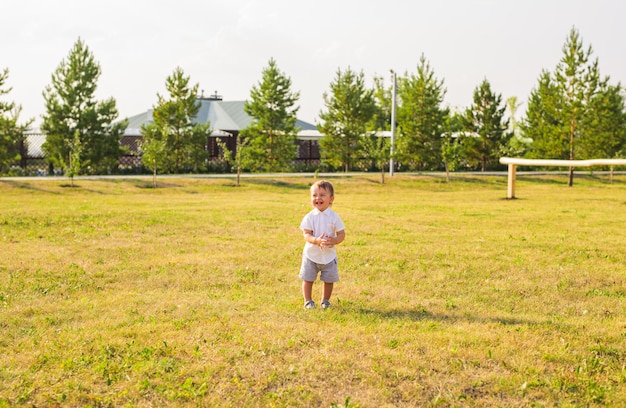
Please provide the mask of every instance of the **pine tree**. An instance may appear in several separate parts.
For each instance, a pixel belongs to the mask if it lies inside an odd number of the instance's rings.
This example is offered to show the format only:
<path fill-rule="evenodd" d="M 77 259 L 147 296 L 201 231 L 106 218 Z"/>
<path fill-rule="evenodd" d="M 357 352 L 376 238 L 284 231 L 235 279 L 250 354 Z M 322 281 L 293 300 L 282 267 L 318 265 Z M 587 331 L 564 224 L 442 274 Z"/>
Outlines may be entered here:
<path fill-rule="evenodd" d="M 68 170 L 71 155 L 73 146 L 81 146 L 80 159 L 81 165 L 79 171 L 93 174 L 110 172 L 117 168 L 122 151 L 119 143 L 124 130 L 127 126 L 127 120 L 114 122 L 118 116 L 115 99 L 111 98 L 100 102 L 94 99 L 101 68 L 83 41 L 78 39 L 67 58 L 62 61 L 52 76 L 52 84 L 46 87 L 43 93 L 46 109 L 41 128 L 46 135 L 46 140 L 43 149 L 50 164 Z M 80 143 L 74 143 L 76 137 Z"/>
<path fill-rule="evenodd" d="M 581 126 L 590 130 L 578 142 L 578 154 L 585 158 L 613 158 L 622 155 L 626 144 L 626 121 L 625 98 L 621 84 L 611 85 L 604 81 L 600 85 L 598 91 L 591 100 L 589 106 L 589 111 L 594 113 L 581 118 Z"/>
<path fill-rule="evenodd" d="M 374 115 L 368 126 L 369 129 L 377 131 L 386 131 L 390 130 L 392 110 L 392 87 L 386 87 L 383 77 L 374 77 L 374 86 L 373 95 L 376 106 L 376 110 Z"/>
<path fill-rule="evenodd" d="M 592 46 L 585 48 L 577 30 L 572 28 L 562 49 L 563 55 L 553 74 L 543 71 L 539 79 L 538 87 L 532 91 L 525 120 L 522 127 L 526 135 L 533 140 L 528 157 L 564 159 L 569 160 L 614 157 L 624 147 L 624 103 L 621 85 L 611 86 L 608 77 L 601 78 L 598 60 L 591 60 Z M 574 167 L 570 167 L 568 185 L 573 186 Z"/>
<path fill-rule="evenodd" d="M 409 168 L 414 170 L 437 169 L 441 163 L 441 142 L 449 112 L 449 108 L 441 108 L 446 91 L 443 80 L 437 80 L 433 68 L 422 54 L 417 70 L 417 75 L 412 74 L 400 79 L 398 96 L 399 96 L 398 120 L 401 131 L 398 140 L 398 159 Z"/>
<path fill-rule="evenodd" d="M 463 120 L 463 126 L 470 136 L 464 138 L 463 141 L 466 158 L 470 163 L 479 163 L 483 172 L 487 169 L 488 165 L 496 163 L 505 150 L 511 135 L 507 130 L 509 121 L 503 117 L 507 106 L 502 103 L 502 96 L 493 92 L 487 78 L 474 90 L 473 103 L 466 111 Z"/>
<path fill-rule="evenodd" d="M 185 75 L 182 69 L 177 67 L 171 75 L 166 78 L 166 89 L 170 98 L 157 94 L 158 102 L 153 108 L 153 122 L 142 126 L 141 133 L 144 140 L 142 146 L 144 165 L 153 170 L 154 176 L 158 169 L 166 173 L 196 172 L 202 169 L 208 156 L 206 149 L 207 139 L 210 134 L 210 123 L 199 123 L 195 121 L 201 105 L 197 101 L 198 84 L 190 87 L 190 77 Z"/>
<path fill-rule="evenodd" d="M 9 102 L 0 100 L 0 173 L 7 171 L 11 165 L 17 162 L 20 158 L 20 150 L 19 145 L 24 142 L 24 133 L 33 121 L 32 118 L 22 125 L 18 124 L 21 107 L 13 102 Z M 4 96 L 9 94 L 12 89 L 5 86 L 8 79 L 9 71 L 6 67 L 0 74 L 0 97 Z"/>
<path fill-rule="evenodd" d="M 323 163 L 335 168 L 343 167 L 346 172 L 350 171 L 354 166 L 358 166 L 364 155 L 363 150 L 363 138 L 371 133 L 367 128 L 376 113 L 376 103 L 371 89 L 366 89 L 363 72 L 357 73 L 348 68 L 345 72 L 338 70 L 334 79 L 330 86 L 330 93 L 324 92 L 324 101 L 326 109 L 319 114 L 322 122 L 319 126 L 320 132 L 324 135 L 320 142 L 320 147 Z"/>
<path fill-rule="evenodd" d="M 584 138 L 585 129 L 580 126 L 583 119 L 589 113 L 589 101 L 595 95 L 600 79 L 597 60 L 590 62 L 592 51 L 591 45 L 585 50 L 577 30 L 572 29 L 563 48 L 563 56 L 555 71 L 555 76 L 558 89 L 562 96 L 561 113 L 561 123 L 566 126 L 566 137 L 568 141 L 569 153 L 569 160 L 577 159 L 576 150 L 576 143 L 579 138 Z M 573 184 L 574 167 L 569 168 L 569 186 Z"/>
<path fill-rule="evenodd" d="M 566 159 L 568 154 L 568 145 L 565 129 L 560 119 L 561 94 L 559 92 L 550 72 L 543 70 L 538 81 L 538 86 L 531 91 L 525 118 L 520 125 L 524 134 L 532 141 L 526 156 L 535 159 Z"/>
<path fill-rule="evenodd" d="M 463 129 L 463 115 L 457 111 L 447 116 L 445 128 L 446 130 L 443 135 L 441 145 L 441 155 L 446 175 L 446 182 L 450 182 L 450 172 L 455 170 L 460 166 L 462 159 L 462 147 L 458 137 L 461 133 Z"/>
<path fill-rule="evenodd" d="M 391 125 L 392 93 L 392 88 L 385 87 L 383 77 L 374 77 L 374 90 L 373 95 L 376 107 L 375 113 L 367 126 L 368 130 L 372 131 L 372 135 L 366 136 L 362 139 L 362 144 L 365 155 L 371 163 L 368 167 L 373 168 L 377 167 L 381 173 L 381 184 L 385 183 L 385 169 L 391 158 L 391 139 L 377 135 L 373 133 L 381 133 L 390 129 Z"/>
<path fill-rule="evenodd" d="M 251 100 L 246 102 L 244 106 L 245 112 L 253 118 L 251 124 L 240 132 L 239 137 L 244 139 L 238 144 L 245 147 L 242 153 L 244 166 L 249 169 L 276 172 L 288 170 L 297 156 L 297 134 L 299 130 L 296 126 L 298 106 L 295 106 L 299 98 L 299 92 L 291 92 L 291 79 L 279 70 L 274 59 L 270 59 L 268 67 L 263 70 L 261 81 L 251 89 Z"/>
<path fill-rule="evenodd" d="M 508 145 L 506 149 L 505 155 L 511 157 L 522 157 L 528 149 L 529 143 L 529 139 L 524 136 L 520 123 L 517 118 L 517 113 L 522 104 L 516 96 L 510 96 L 505 102 L 507 108 L 509 119 L 509 126 L 508 131 L 511 135 Z"/>

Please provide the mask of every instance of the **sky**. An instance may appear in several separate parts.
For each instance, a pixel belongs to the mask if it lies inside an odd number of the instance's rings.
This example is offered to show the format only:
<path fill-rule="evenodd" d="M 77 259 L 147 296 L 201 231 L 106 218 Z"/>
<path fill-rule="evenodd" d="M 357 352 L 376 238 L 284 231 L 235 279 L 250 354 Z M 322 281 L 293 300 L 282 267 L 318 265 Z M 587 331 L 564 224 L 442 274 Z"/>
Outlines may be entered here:
<path fill-rule="evenodd" d="M 373 86 L 373 77 L 381 76 L 391 84 L 391 69 L 401 76 L 415 74 L 422 54 L 446 89 L 444 104 L 454 110 L 462 110 L 471 105 L 474 90 L 485 78 L 504 100 L 514 95 L 522 103 L 517 115 L 523 114 L 529 96 L 543 70 L 554 71 L 562 55 L 562 48 L 572 27 L 578 31 L 585 47 L 591 46 L 602 75 L 611 77 L 611 83 L 626 85 L 626 2 L 615 0 L 321 0 L 312 1 L 285 0 L 3 0 L 0 16 L 0 69 L 8 68 L 9 76 L 5 86 L 13 89 L 1 99 L 21 105 L 20 124 L 33 117 L 35 126 L 40 125 L 45 108 L 42 92 L 51 82 L 51 75 L 67 56 L 79 38 L 84 41 L 103 71 L 97 84 L 96 100 L 115 98 L 121 119 L 145 112 L 155 105 L 158 93 L 166 97 L 165 80 L 179 66 L 206 97 L 216 93 L 228 101 L 248 100 L 253 86 L 258 85 L 270 59 L 274 59 L 280 71 L 292 81 L 292 91 L 300 93 L 298 118 L 314 124 L 319 122 L 319 112 L 325 109 L 323 94 L 328 93 L 339 69 L 363 72 L 367 86 Z"/>

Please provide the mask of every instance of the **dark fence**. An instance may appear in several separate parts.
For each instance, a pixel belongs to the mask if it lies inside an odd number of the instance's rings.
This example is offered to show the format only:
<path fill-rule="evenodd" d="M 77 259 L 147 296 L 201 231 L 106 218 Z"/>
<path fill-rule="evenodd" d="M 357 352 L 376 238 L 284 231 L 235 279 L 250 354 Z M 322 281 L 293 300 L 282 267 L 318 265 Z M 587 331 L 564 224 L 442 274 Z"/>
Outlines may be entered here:
<path fill-rule="evenodd" d="M 13 169 L 19 167 L 21 173 L 25 175 L 46 175 L 48 172 L 48 167 L 42 147 L 46 139 L 46 135 L 39 133 L 26 133 L 23 141 L 21 142 L 19 147 L 21 159 L 19 165 L 13 166 Z"/>
<path fill-rule="evenodd" d="M 11 172 L 27 176 L 40 176 L 52 174 L 61 175 L 61 169 L 53 169 L 46 160 L 42 147 L 46 139 L 45 135 L 41 133 L 26 133 L 24 141 L 19 145 L 21 159 L 11 167 Z M 118 172 L 124 174 L 147 172 L 142 163 L 140 145 L 142 140 L 141 136 L 125 136 L 119 141 L 125 153 L 119 159 L 119 165 Z M 296 166 L 309 165 L 316 165 L 320 163 L 319 145 L 317 140 L 297 140 L 298 156 L 295 162 Z M 231 152 L 236 153 L 236 141 L 237 133 L 230 137 L 208 137 L 206 148 L 211 162 L 222 162 L 223 150 L 218 143 L 218 139 L 222 141 Z"/>

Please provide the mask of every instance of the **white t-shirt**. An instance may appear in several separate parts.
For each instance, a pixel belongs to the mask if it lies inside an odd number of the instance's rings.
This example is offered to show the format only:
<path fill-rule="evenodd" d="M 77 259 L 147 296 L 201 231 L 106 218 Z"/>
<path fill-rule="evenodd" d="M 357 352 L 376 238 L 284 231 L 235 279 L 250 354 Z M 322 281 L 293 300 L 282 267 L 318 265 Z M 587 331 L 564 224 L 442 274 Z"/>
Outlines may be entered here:
<path fill-rule="evenodd" d="M 337 232 L 345 229 L 345 225 L 339 216 L 330 207 L 322 212 L 317 209 L 312 210 L 304 216 L 300 225 L 301 230 L 312 230 L 314 237 L 319 237 L 323 233 L 328 235 L 335 236 Z M 320 246 L 306 242 L 302 254 L 312 261 L 319 264 L 327 264 L 333 261 L 336 257 L 336 251 L 335 247 L 322 249 Z"/>

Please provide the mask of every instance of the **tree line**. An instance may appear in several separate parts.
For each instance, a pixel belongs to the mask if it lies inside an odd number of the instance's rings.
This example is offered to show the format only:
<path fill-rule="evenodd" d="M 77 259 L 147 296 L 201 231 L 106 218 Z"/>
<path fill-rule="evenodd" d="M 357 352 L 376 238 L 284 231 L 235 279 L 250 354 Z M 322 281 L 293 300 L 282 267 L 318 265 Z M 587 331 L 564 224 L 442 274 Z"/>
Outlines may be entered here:
<path fill-rule="evenodd" d="M 486 78 L 475 87 L 471 106 L 455 112 L 443 104 L 446 92 L 444 79 L 438 78 L 426 57 L 421 55 L 415 72 L 404 72 L 392 85 L 381 76 L 375 77 L 370 88 L 362 71 L 339 68 L 323 97 L 324 103 L 317 126 L 323 136 L 319 142 L 321 161 L 318 168 L 327 171 L 379 170 L 383 175 L 391 159 L 399 171 L 443 171 L 500 169 L 499 158 L 503 156 L 562 159 L 618 158 L 626 154 L 626 114 L 624 89 L 620 83 L 612 84 L 608 76 L 602 76 L 591 46 L 585 47 L 578 31 L 572 27 L 562 48 L 562 56 L 553 71 L 543 70 L 530 94 L 524 116 L 518 122 L 517 111 L 521 105 L 515 96 L 504 100 Z M 115 173 L 123 150 L 119 142 L 129 122 L 119 119 L 115 99 L 96 101 L 95 94 L 101 67 L 80 37 L 66 59 L 62 60 L 43 93 L 46 108 L 41 128 L 47 137 L 43 149 L 50 166 L 63 170 L 66 175 Z M 292 91 L 291 80 L 271 58 L 243 107 L 253 122 L 238 135 L 236 151 L 229 151 L 222 142 L 222 159 L 233 171 L 268 172 L 290 171 L 297 156 L 297 116 L 299 93 Z M 144 167 L 154 173 L 206 172 L 209 158 L 206 146 L 211 130 L 211 124 L 194 121 L 198 113 L 198 86 L 178 66 L 165 81 L 167 95 L 157 94 L 151 123 L 142 127 L 143 142 L 140 148 Z M 33 119 L 19 123 L 20 105 L 0 101 L 0 172 L 6 173 L 19 158 L 19 145 Z M 391 156 L 390 137 L 380 137 L 381 131 L 390 131 L 392 107 L 397 107 L 395 145 Z M 0 98 L 12 90 L 5 86 L 9 74 L 6 68 L 0 75 Z"/>

